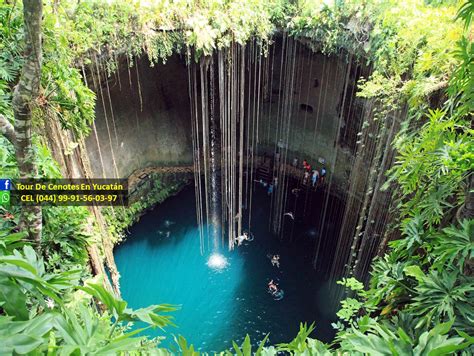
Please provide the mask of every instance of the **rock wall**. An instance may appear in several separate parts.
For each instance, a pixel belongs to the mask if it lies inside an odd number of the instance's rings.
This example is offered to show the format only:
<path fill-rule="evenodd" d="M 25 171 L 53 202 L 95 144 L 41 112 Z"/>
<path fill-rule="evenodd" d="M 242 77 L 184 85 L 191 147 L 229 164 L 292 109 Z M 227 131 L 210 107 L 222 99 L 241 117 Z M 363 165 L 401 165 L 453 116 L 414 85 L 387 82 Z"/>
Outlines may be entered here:
<path fill-rule="evenodd" d="M 356 83 L 359 78 L 366 70 L 347 55 L 342 58 L 334 56 L 326 56 L 320 53 L 312 53 L 304 44 L 299 44 L 296 56 L 295 81 L 291 117 L 282 119 L 291 120 L 291 128 L 289 134 L 289 159 L 298 158 L 300 162 L 305 159 L 314 167 L 319 168 L 318 158 L 324 158 L 328 169 L 335 163 L 333 175 L 336 181 L 341 187 L 347 187 L 353 162 L 358 132 L 362 122 L 364 101 L 356 97 Z M 278 144 L 275 139 L 278 122 L 278 99 L 280 94 L 281 42 L 277 42 L 275 54 L 270 53 L 273 57 L 273 77 L 270 82 L 272 96 L 264 102 L 263 114 L 260 120 L 260 144 L 259 151 L 272 154 L 277 148 Z"/>
<path fill-rule="evenodd" d="M 115 177 L 114 158 L 119 176 L 126 177 L 138 169 L 155 166 L 192 165 L 192 150 L 187 70 L 183 56 L 173 55 L 166 64 L 152 67 L 146 58 L 139 60 L 137 65 L 128 69 L 126 62 L 120 65 L 118 75 L 114 75 L 97 90 L 96 125 L 97 138 L 94 132 L 86 140 L 94 176 Z M 301 43 L 297 52 L 292 114 L 290 119 L 292 123 L 289 142 L 289 158 L 297 157 L 301 160 L 306 159 L 316 167 L 321 166 L 316 162 L 320 156 L 325 159 L 329 168 L 335 160 L 334 179 L 342 188 L 348 185 L 357 131 L 361 121 L 361 113 L 357 114 L 360 100 L 355 98 L 355 83 L 360 73 L 359 67 L 352 63 L 347 88 L 345 87 L 347 68 L 347 60 L 311 52 Z M 272 65 L 268 67 L 272 95 L 264 101 L 259 124 L 259 153 L 273 153 L 276 146 L 277 105 L 278 101 L 282 44 L 280 39 L 274 44 L 275 52 L 270 51 Z M 348 94 L 343 108 L 343 94 L 345 89 Z M 338 120 L 343 111 L 341 126 Z M 105 166 L 102 170 L 100 155 Z M 339 148 L 336 154 L 336 144 Z"/>
<path fill-rule="evenodd" d="M 97 136 L 92 132 L 86 142 L 94 176 L 99 177 L 115 177 L 114 158 L 119 177 L 127 177 L 135 170 L 149 166 L 192 164 L 192 151 L 187 72 L 183 57 L 174 54 L 165 65 L 156 65 L 152 68 L 146 58 L 139 60 L 137 64 L 128 70 L 126 62 L 121 64 L 117 75 L 112 75 L 108 82 L 110 93 L 110 102 L 107 87 L 107 83 L 103 82 L 101 90 L 97 90 L 96 121 L 95 121 Z M 103 171 L 100 155 L 104 164 Z"/>

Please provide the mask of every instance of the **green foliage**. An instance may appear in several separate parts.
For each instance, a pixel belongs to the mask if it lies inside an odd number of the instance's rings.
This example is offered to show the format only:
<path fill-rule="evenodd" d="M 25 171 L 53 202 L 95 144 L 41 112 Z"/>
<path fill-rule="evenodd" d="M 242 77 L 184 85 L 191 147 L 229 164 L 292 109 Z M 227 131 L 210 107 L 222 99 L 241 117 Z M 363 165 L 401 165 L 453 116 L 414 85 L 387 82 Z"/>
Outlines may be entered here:
<path fill-rule="evenodd" d="M 86 264 L 88 257 L 86 248 L 93 240 L 92 236 L 86 233 L 84 223 L 89 215 L 88 210 L 84 207 L 45 207 L 42 209 L 43 215 L 43 228 L 41 244 L 44 251 L 47 251 L 46 269 L 51 272 L 65 270 L 69 266 L 74 267 L 78 265 L 82 266 Z M 46 178 L 61 178 L 61 173 L 57 162 L 51 157 L 51 153 L 46 145 L 40 143 L 38 137 L 34 137 L 34 144 L 36 164 L 38 168 L 39 176 Z M 0 170 L 3 176 L 14 178 L 18 178 L 18 171 L 13 148 L 10 144 L 0 145 Z M 7 210 L 1 207 L 2 213 L 11 214 L 12 219 L 2 219 L 1 227 L 11 229 L 15 227 L 18 222 L 20 211 L 18 206 L 12 206 Z M 0 135 L 0 142 L 4 142 L 5 138 Z"/>
<path fill-rule="evenodd" d="M 474 2 L 471 0 L 466 0 L 462 6 L 460 8 L 457 14 L 456 19 L 461 20 L 465 25 L 465 29 L 468 30 L 470 29 L 472 23 L 472 19 L 474 12 Z"/>
<path fill-rule="evenodd" d="M 233 347 L 237 356 L 261 355 L 265 343 L 268 337 L 268 335 L 265 336 L 265 337 L 260 344 L 260 345 L 256 351 L 256 352 L 252 353 L 252 348 L 249 335 L 246 335 L 246 336 L 240 348 L 234 341 L 233 343 Z M 229 355 L 233 355 L 233 353 L 228 352 L 227 354 Z"/>
<path fill-rule="evenodd" d="M 448 102 L 448 106 L 450 111 L 454 117 L 464 117 L 469 115 L 472 111 L 474 107 L 474 97 L 473 93 L 474 89 L 473 69 L 474 51 L 472 44 L 472 40 L 469 39 L 467 33 L 457 42 L 457 47 L 453 53 L 453 56 L 461 63 L 454 70 L 449 80 L 449 84 L 448 91 L 449 95 Z"/>
<path fill-rule="evenodd" d="M 459 272 L 462 273 L 466 260 L 474 258 L 474 221 L 465 219 L 461 223 L 459 229 L 452 225 L 443 229 L 441 233 L 436 236 L 433 242 L 433 247 L 434 253 L 437 257 L 435 264 L 435 267 L 440 270 L 446 269 L 454 265 L 459 265 Z"/>
<path fill-rule="evenodd" d="M 464 120 L 456 119 L 441 110 L 428 112 L 428 121 L 415 133 L 405 130 L 398 137 L 394 144 L 399 155 L 395 164 L 390 173 L 393 179 L 397 179 L 400 188 L 400 193 L 407 198 L 401 201 L 400 208 L 402 218 L 409 217 L 404 221 L 405 225 L 416 219 L 424 226 L 432 226 L 441 222 L 442 217 L 446 215 L 453 206 L 454 201 L 448 198 L 460 193 L 461 182 L 465 179 L 467 174 L 473 167 L 474 149 L 471 143 L 472 131 Z"/>
<path fill-rule="evenodd" d="M 170 196 L 176 193 L 182 188 L 186 181 L 175 181 L 173 182 L 165 181 L 158 175 L 150 177 L 153 188 L 148 192 L 142 192 L 139 200 L 129 205 L 126 209 L 120 208 L 107 208 L 103 210 L 105 215 L 110 233 L 113 238 L 115 243 L 119 242 L 124 238 L 124 234 L 127 228 L 137 221 L 146 210 L 163 201 Z"/>
<path fill-rule="evenodd" d="M 366 292 L 361 283 L 352 278 L 340 282 L 350 293 L 338 314 L 344 323 L 337 323 L 338 337 L 331 347 L 309 337 L 315 326 L 302 324 L 296 338 L 287 344 L 265 347 L 266 337 L 254 353 L 273 356 L 279 352 L 326 355 L 333 353 L 357 355 L 438 355 L 472 350 L 474 283 L 465 267 L 474 257 L 472 219 L 457 221 L 456 217 L 466 198 L 466 184 L 473 169 L 472 110 L 474 106 L 472 63 L 473 55 L 471 36 L 473 1 L 464 1 L 456 15 L 457 2 L 405 0 L 359 1 L 290 1 L 280 0 L 194 1 L 155 1 L 148 6 L 140 6 L 134 1 L 87 1 L 46 1 L 44 21 L 44 60 L 41 95 L 37 103 L 36 121 L 58 119 L 63 128 L 71 129 L 79 138 L 88 133 L 94 117 L 95 95 L 87 86 L 82 75 L 100 70 L 109 77 L 118 68 L 120 56 L 129 59 L 132 65 L 137 56 L 147 55 L 152 65 L 189 46 L 194 47 L 196 56 L 209 55 L 216 49 L 229 46 L 234 41 L 243 44 L 253 37 L 266 44 L 277 29 L 310 40 L 313 48 L 329 55 L 349 52 L 372 67 L 371 75 L 359 83 L 359 96 L 373 100 L 377 107 L 376 119 L 383 119 L 407 105 L 408 116 L 394 142 L 397 156 L 385 189 L 391 189 L 397 201 L 394 212 L 402 238 L 391 242 L 389 253 L 373 262 L 369 288 Z M 86 249 L 92 238 L 83 227 L 89 213 L 83 208 L 44 208 L 44 230 L 42 244 L 48 255 L 45 261 L 34 252 L 22 233 L 12 233 L 18 219 L 18 208 L 2 209 L 3 218 L 0 235 L 0 339 L 0 353 L 67 354 L 168 353 L 156 347 L 158 341 L 136 336 L 143 328 L 129 333 L 128 323 L 139 321 L 160 329 L 173 323 L 166 313 L 175 309 L 165 304 L 131 311 L 125 301 L 116 298 L 98 282 L 84 282 Z M 11 96 L 21 68 L 23 35 L 21 3 L 0 3 L 0 114 L 12 121 Z M 127 209 L 108 211 L 111 233 L 119 240 L 122 233 L 144 210 L 168 196 L 177 186 L 167 186 L 158 181 L 150 194 Z M 44 177 L 59 177 L 60 173 L 47 148 L 37 138 L 35 145 L 39 174 Z M 3 176 L 17 177 L 16 161 L 10 144 L 0 136 L 0 168 Z M 251 355 L 252 346 L 248 335 L 241 346 L 235 344 L 226 354 Z M 185 356 L 199 354 L 181 336 L 176 342 Z M 106 311 L 98 314 L 95 302 Z"/>
<path fill-rule="evenodd" d="M 134 310 L 127 308 L 127 304 L 125 301 L 117 299 L 111 294 L 100 284 L 89 283 L 84 286 L 79 288 L 94 297 L 106 306 L 116 320 L 116 322 L 125 321 L 131 322 L 139 320 L 148 324 L 153 327 L 157 327 L 162 328 L 168 325 L 172 325 L 172 317 L 160 315 L 158 313 L 175 311 L 177 309 L 175 306 L 164 304 L 158 305 L 154 305 L 144 308 Z"/>
<path fill-rule="evenodd" d="M 309 335 L 313 332 L 315 328 L 314 323 L 308 326 L 305 322 L 300 324 L 300 329 L 298 333 L 294 339 L 290 343 L 282 344 L 278 345 L 280 350 L 291 352 L 296 352 L 294 353 L 302 352 L 307 349 L 307 343 Z"/>
<path fill-rule="evenodd" d="M 364 285 L 356 279 L 354 278 L 343 278 L 342 280 L 337 282 L 337 284 L 342 285 L 346 287 L 355 292 L 362 292 L 364 289 Z"/>
<path fill-rule="evenodd" d="M 366 296 L 364 290 L 364 285 L 360 282 L 354 278 L 343 278 L 343 280 L 336 283 L 346 287 L 347 290 L 351 291 L 351 294 L 356 293 L 357 299 L 355 298 L 349 297 L 341 301 L 341 308 L 336 314 L 338 318 L 345 322 L 349 322 L 353 320 L 354 317 L 358 316 L 360 310 L 365 306 L 365 302 Z"/>
<path fill-rule="evenodd" d="M 338 318 L 342 320 L 347 322 L 352 320 L 353 317 L 357 314 L 364 304 L 364 303 L 356 299 L 352 298 L 347 298 L 342 301 L 341 302 L 341 308 L 337 313 Z"/>
<path fill-rule="evenodd" d="M 415 356 L 428 355 L 443 355 L 450 354 L 456 351 L 464 349 L 470 345 L 474 340 L 469 337 L 450 337 L 448 334 L 452 326 L 452 322 L 439 324 L 430 330 L 423 332 L 417 339 L 412 339 L 406 331 L 401 328 L 394 330 L 368 317 L 365 317 L 359 321 L 358 328 L 354 327 L 349 331 L 339 336 L 342 351 L 346 351 L 353 355 L 411 355 Z"/>
<path fill-rule="evenodd" d="M 180 351 L 183 355 L 184 356 L 195 356 L 199 355 L 199 352 L 195 351 L 193 345 L 188 345 L 186 340 L 183 336 L 179 335 L 177 339 L 175 336 L 175 340 L 178 345 L 180 349 Z"/>
<path fill-rule="evenodd" d="M 367 292 L 369 304 L 375 306 L 379 306 L 383 301 L 384 307 L 382 310 L 382 314 L 386 314 L 397 308 L 402 304 L 406 302 L 406 297 L 410 290 L 410 287 L 405 282 L 405 273 L 408 263 L 396 261 L 392 256 L 387 255 L 382 258 L 375 260 L 372 265 L 372 268 L 370 284 L 370 290 Z"/>
<path fill-rule="evenodd" d="M 472 351 L 472 335 L 474 279 L 464 267 L 473 257 L 473 229 L 472 220 L 458 220 L 460 210 L 466 198 L 466 186 L 474 165 L 471 117 L 473 99 L 472 82 L 472 54 L 471 45 L 464 36 L 457 43 L 457 49 L 438 54 L 432 52 L 432 58 L 418 55 L 413 63 L 412 77 L 436 73 L 438 67 L 431 69 L 434 60 L 438 61 L 448 55 L 453 56 L 445 64 L 453 66 L 449 80 L 438 71 L 439 79 L 447 82 L 446 101 L 439 109 L 424 110 L 419 99 L 415 99 L 416 85 L 410 86 L 412 91 L 408 100 L 411 120 L 416 119 L 421 122 L 405 121 L 394 142 L 397 156 L 384 189 L 391 189 L 396 199 L 395 211 L 399 221 L 397 227 L 401 233 L 401 238 L 391 242 L 389 253 L 373 263 L 370 284 L 364 308 L 375 308 L 370 315 L 379 317 L 382 322 L 367 316 L 339 333 L 342 348 L 356 346 L 364 352 L 372 354 L 446 354 L 461 350 Z M 364 87 L 365 93 L 376 93 L 376 86 L 370 81 Z M 388 87 L 381 85 L 382 91 Z"/>
<path fill-rule="evenodd" d="M 41 354 L 47 351 L 56 354 L 112 354 L 131 351 L 144 352 L 157 346 L 153 343 L 147 343 L 144 337 L 136 337 L 144 328 L 125 333 L 118 325 L 138 321 L 146 323 L 150 327 L 164 327 L 171 324 L 170 316 L 161 314 L 177 309 L 169 305 L 154 305 L 147 308 L 133 310 L 127 307 L 127 303 L 117 298 L 98 283 L 88 282 L 81 286 L 79 280 L 80 270 L 69 270 L 51 274 L 46 272 L 44 262 L 26 242 L 21 250 L 12 249 L 12 245 L 17 246 L 23 236 L 19 235 L 8 235 L 3 237 L 0 252 L 0 302 L 4 315 L 0 316 L 0 336 L 3 342 L 0 346 L 0 354 L 29 353 Z M 94 306 L 94 298 L 107 312 L 101 315 Z M 79 292 L 86 293 L 79 296 Z"/>
<path fill-rule="evenodd" d="M 34 148 L 35 152 L 35 158 L 39 176 L 45 178 L 61 178 L 60 168 L 58 164 L 52 157 L 48 147 L 44 144 L 38 143 L 40 142 L 35 142 Z"/>
<path fill-rule="evenodd" d="M 15 155 L 13 147 L 5 137 L 2 134 L 0 137 L 0 169 L 3 175 L 10 177 L 16 177 L 18 172 Z"/>
<path fill-rule="evenodd" d="M 43 210 L 43 217 L 45 221 L 41 243 L 42 249 L 48 253 L 47 265 L 50 270 L 59 270 L 64 269 L 67 264 L 76 264 L 83 265 L 87 263 L 88 257 L 86 248 L 93 240 L 92 236 L 85 231 L 84 221 L 86 221 L 89 215 L 89 211 L 84 207 L 45 207 Z"/>
<path fill-rule="evenodd" d="M 21 58 L 22 46 L 22 19 L 15 15 L 11 7 L 0 5 L 0 29 L 0 114 L 6 117 L 12 117 L 12 110 L 10 105 L 11 99 L 11 85 L 15 82 L 23 62 Z"/>
<path fill-rule="evenodd" d="M 420 324 L 423 323 L 430 325 L 434 322 L 436 323 L 449 320 L 456 320 L 457 326 L 466 331 L 473 332 L 472 321 L 474 318 L 474 281 L 460 277 L 459 272 L 456 270 L 448 272 L 441 272 L 433 271 L 429 274 L 423 277 L 416 287 L 416 294 L 409 308 L 412 312 L 421 317 Z"/>

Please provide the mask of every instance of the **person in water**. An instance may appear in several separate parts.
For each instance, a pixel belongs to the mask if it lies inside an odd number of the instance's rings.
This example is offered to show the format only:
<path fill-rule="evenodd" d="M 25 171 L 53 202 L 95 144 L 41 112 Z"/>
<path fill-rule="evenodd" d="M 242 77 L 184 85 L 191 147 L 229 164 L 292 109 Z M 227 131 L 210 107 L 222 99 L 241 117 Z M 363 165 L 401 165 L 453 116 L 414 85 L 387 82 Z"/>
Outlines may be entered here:
<path fill-rule="evenodd" d="M 293 220 L 295 220 L 295 218 L 293 212 L 287 212 L 282 216 L 287 216 Z"/>
<path fill-rule="evenodd" d="M 278 292 L 278 288 L 277 284 L 273 281 L 273 278 L 268 284 L 268 289 L 270 293 L 274 294 Z"/>
<path fill-rule="evenodd" d="M 291 190 L 292 194 L 293 194 L 297 197 L 298 197 L 301 190 L 302 189 L 296 188 L 294 188 Z"/>
<path fill-rule="evenodd" d="M 278 269 L 280 266 L 280 261 L 279 263 L 280 257 L 279 255 L 273 255 L 271 259 L 271 261 L 272 265 L 277 267 Z"/>
<path fill-rule="evenodd" d="M 164 223 L 165 227 L 170 227 L 170 226 L 175 224 L 175 222 L 169 220 L 165 220 Z"/>
<path fill-rule="evenodd" d="M 249 240 L 249 236 L 247 232 L 244 232 L 243 234 L 235 238 L 235 242 L 237 242 L 237 245 L 240 246 L 244 241 Z"/>

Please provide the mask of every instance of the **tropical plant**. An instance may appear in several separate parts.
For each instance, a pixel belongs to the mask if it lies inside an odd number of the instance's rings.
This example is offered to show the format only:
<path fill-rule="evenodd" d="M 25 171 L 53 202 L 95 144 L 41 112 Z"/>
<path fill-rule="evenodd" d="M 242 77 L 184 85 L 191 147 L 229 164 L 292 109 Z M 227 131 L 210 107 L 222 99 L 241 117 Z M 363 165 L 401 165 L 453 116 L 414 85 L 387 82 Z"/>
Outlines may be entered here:
<path fill-rule="evenodd" d="M 472 323 L 474 319 L 474 280 L 461 277 L 458 270 L 448 271 L 439 272 L 433 271 L 429 274 L 422 277 L 419 284 L 415 289 L 416 293 L 408 309 L 417 315 L 421 317 L 419 325 L 423 323 L 427 325 L 450 320 L 452 321 L 456 320 L 456 326 L 467 332 L 473 332 Z"/>
<path fill-rule="evenodd" d="M 112 1 L 45 1 L 43 41 L 44 57 L 38 108 L 34 113 L 35 134 L 33 144 L 39 176 L 59 178 L 60 172 L 41 136 L 42 120 L 57 120 L 79 138 L 87 134 L 94 119 L 95 97 L 92 86 L 100 93 L 100 84 L 127 61 L 131 67 L 138 56 L 147 55 L 152 65 L 187 47 L 194 47 L 196 55 L 209 55 L 216 49 L 229 46 L 232 42 L 243 43 L 253 37 L 265 45 L 277 29 L 309 40 L 313 48 L 329 55 L 351 53 L 372 68 L 372 74 L 359 83 L 359 96 L 373 100 L 379 108 L 376 119 L 406 107 L 407 115 L 393 144 L 397 155 L 386 186 L 397 200 L 393 209 L 394 227 L 402 237 L 389 243 L 389 252 L 374 261 L 368 291 L 353 278 L 340 281 L 350 294 L 342 303 L 336 341 L 331 346 L 310 338 L 315 326 L 302 324 L 296 338 L 288 343 L 265 347 L 266 337 L 254 353 L 273 356 L 280 352 L 298 354 L 438 355 L 473 351 L 473 279 L 466 267 L 473 258 L 473 219 L 457 219 L 468 194 L 466 187 L 474 167 L 473 131 L 471 124 L 474 102 L 472 33 L 473 0 L 465 0 L 456 15 L 456 1 L 290 1 L 283 0 L 219 1 L 156 1 L 149 6 L 138 6 L 135 1 Z M 169 353 L 157 347 L 159 340 L 150 340 L 138 334 L 146 328 L 171 326 L 173 320 L 166 313 L 173 310 L 173 306 L 163 305 L 133 310 L 101 285 L 101 281 L 88 281 L 89 272 L 86 266 L 86 249 L 94 238 L 83 225 L 88 213 L 82 208 L 55 207 L 44 209 L 44 229 L 41 241 L 46 257 L 37 255 L 22 232 L 16 232 L 19 214 L 18 207 L 0 208 L 3 217 L 0 230 L 0 354 L 50 354 Z M 12 89 L 17 84 L 23 63 L 24 37 L 21 2 L 2 2 L 0 6 L 0 116 L 12 123 Z M 180 187 L 156 183 L 156 189 L 129 209 L 117 209 L 109 214 L 110 229 L 118 242 L 122 233 L 143 211 Z M 0 137 L 0 170 L 2 176 L 18 178 L 18 167 L 13 147 L 4 137 Z M 233 344 L 233 350 L 222 354 L 250 355 L 253 351 L 248 335 L 241 345 Z M 199 354 L 183 337 L 177 337 L 177 344 L 184 355 Z M 130 330 L 133 322 L 145 323 L 145 328 Z"/>
<path fill-rule="evenodd" d="M 452 322 L 443 323 L 437 325 L 433 328 L 424 332 L 416 339 L 411 338 L 406 331 L 399 327 L 396 331 L 366 316 L 359 320 L 357 327 L 353 327 L 349 332 L 346 332 L 338 336 L 341 344 L 341 349 L 348 352 L 353 355 L 410 355 L 414 356 L 429 355 L 443 355 L 452 353 L 464 349 L 473 343 L 474 339 L 463 332 L 457 337 L 449 337 L 449 331 L 451 330 Z"/>
<path fill-rule="evenodd" d="M 4 342 L 0 346 L 0 354 L 53 352 L 60 354 L 99 354 L 116 353 L 122 351 L 144 350 L 148 347 L 156 347 L 156 343 L 144 343 L 146 337 L 136 337 L 140 332 L 150 327 L 162 328 L 172 324 L 171 317 L 162 313 L 173 311 L 177 308 L 170 305 L 157 305 L 135 310 L 128 308 L 126 302 L 117 298 L 100 283 L 90 282 L 80 285 L 80 269 L 72 269 L 52 274 L 46 272 L 44 262 L 26 241 L 21 250 L 15 249 L 9 254 L 13 245 L 21 244 L 25 234 L 11 234 L 3 237 L 1 250 L 4 254 L 0 256 L 0 303 L 5 315 L 0 316 L 0 334 Z M 118 327 L 124 323 L 139 322 L 144 322 L 148 326 L 130 332 Z M 100 315 L 96 305 L 106 312 Z"/>
<path fill-rule="evenodd" d="M 467 259 L 474 259 L 474 221 L 472 220 L 465 219 L 460 223 L 460 227 L 458 228 L 453 225 L 443 229 L 441 233 L 437 235 L 432 244 L 432 252 L 435 257 L 434 263 L 434 267 L 439 270 L 447 269 L 451 266 L 457 265 L 459 268 L 459 272 L 462 273 Z"/>

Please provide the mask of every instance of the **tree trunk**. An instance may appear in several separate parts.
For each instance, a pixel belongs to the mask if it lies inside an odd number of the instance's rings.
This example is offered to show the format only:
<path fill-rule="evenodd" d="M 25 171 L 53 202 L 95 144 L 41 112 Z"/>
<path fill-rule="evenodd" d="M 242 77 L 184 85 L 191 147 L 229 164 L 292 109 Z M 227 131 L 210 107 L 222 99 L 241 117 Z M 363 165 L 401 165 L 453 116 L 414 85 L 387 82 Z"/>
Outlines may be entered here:
<path fill-rule="evenodd" d="M 24 0 L 23 3 L 25 40 L 24 57 L 24 63 L 19 82 L 14 91 L 12 103 L 15 119 L 16 149 L 16 156 L 20 174 L 20 178 L 31 178 L 37 176 L 37 168 L 34 161 L 34 152 L 32 146 L 31 133 L 32 109 L 39 93 L 41 74 L 42 51 L 41 42 L 42 0 Z M 37 244 L 39 250 L 42 226 L 42 216 L 41 207 L 37 206 L 23 206 L 19 225 L 20 229 L 27 229 L 29 235 Z"/>
<path fill-rule="evenodd" d="M 66 178 L 81 178 L 92 177 L 82 156 L 84 148 L 83 140 L 79 139 L 79 146 L 70 154 L 65 153 L 73 141 L 71 133 L 66 130 L 61 129 L 59 122 L 52 112 L 45 111 L 44 130 L 52 156 L 59 164 L 62 176 Z M 92 242 L 87 248 L 91 268 L 93 274 L 102 277 L 104 285 L 109 291 L 115 292 L 117 296 L 120 296 L 118 281 L 118 272 L 116 268 L 110 271 L 112 281 L 113 280 L 117 281 L 113 288 L 107 276 L 97 242 Z M 101 242 L 107 237 L 102 232 L 107 230 L 101 226 L 101 221 L 96 218 L 98 207 L 90 206 L 88 208 L 91 213 L 86 221 L 87 231 L 92 234 L 96 234 L 94 227 L 96 223 L 101 231 L 100 237 Z M 102 243 L 104 250 L 106 250 L 105 243 Z"/>

